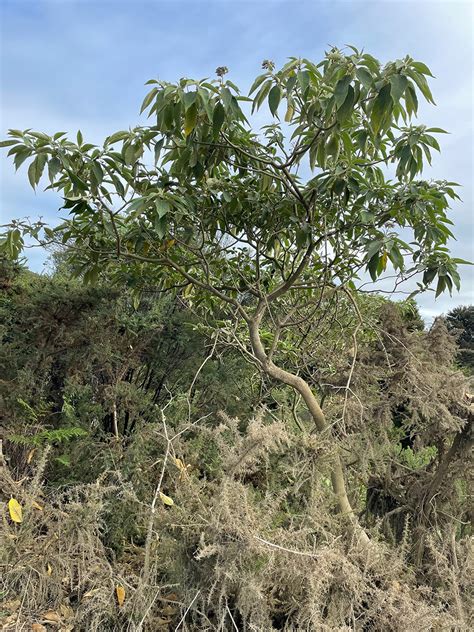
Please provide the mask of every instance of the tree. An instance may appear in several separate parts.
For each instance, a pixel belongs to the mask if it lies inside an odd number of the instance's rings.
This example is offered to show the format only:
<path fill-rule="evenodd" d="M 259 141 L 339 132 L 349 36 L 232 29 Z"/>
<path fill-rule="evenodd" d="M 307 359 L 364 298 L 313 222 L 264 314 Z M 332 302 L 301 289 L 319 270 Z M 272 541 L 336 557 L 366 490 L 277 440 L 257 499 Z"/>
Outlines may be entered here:
<path fill-rule="evenodd" d="M 228 68 L 218 67 L 215 80 L 182 79 L 176 84 L 153 80 L 141 108 L 154 122 L 110 135 L 101 148 L 85 142 L 80 131 L 74 143 L 61 132 L 51 136 L 39 132 L 11 130 L 7 146 L 17 168 L 31 157 L 27 175 L 32 186 L 37 188 L 47 165 L 51 188 L 61 193 L 70 218 L 52 229 L 41 222 L 14 221 L 5 235 L 1 246 L 12 258 L 18 255 L 26 237 L 44 244 L 64 244 L 77 273 L 92 283 L 101 275 L 126 278 L 137 291 L 151 281 L 167 288 L 179 288 L 198 310 L 220 309 L 226 339 L 239 347 L 268 377 L 291 387 L 303 398 L 317 430 L 333 440 L 331 479 L 339 510 L 364 543 L 369 539 L 359 526 L 347 494 L 343 466 L 333 429 L 329 428 L 313 385 L 298 374 L 298 328 L 344 303 L 354 311 L 356 325 L 347 333 L 354 337 L 354 365 L 361 318 L 355 286 L 367 270 L 373 284 L 387 272 L 395 278 L 395 287 L 411 277 L 420 277 L 417 292 L 425 290 L 437 279 L 436 295 L 459 286 L 458 259 L 451 258 L 446 245 L 450 237 L 449 200 L 456 198 L 455 183 L 421 179 L 423 165 L 440 146 L 434 135 L 444 130 L 412 124 L 420 95 L 434 104 L 427 78 L 432 76 L 427 66 L 408 57 L 383 65 L 370 55 L 350 46 L 346 54 L 333 48 L 319 64 L 292 57 L 279 71 L 268 59 L 246 98 L 226 76 Z M 271 118 L 257 131 L 248 119 L 267 104 Z M 351 371 L 345 388 L 349 394 Z"/>
<path fill-rule="evenodd" d="M 474 369 L 474 306 L 459 306 L 447 313 L 446 322 L 448 329 L 457 335 L 457 342 L 459 347 L 458 360 L 459 364 L 471 375 Z"/>

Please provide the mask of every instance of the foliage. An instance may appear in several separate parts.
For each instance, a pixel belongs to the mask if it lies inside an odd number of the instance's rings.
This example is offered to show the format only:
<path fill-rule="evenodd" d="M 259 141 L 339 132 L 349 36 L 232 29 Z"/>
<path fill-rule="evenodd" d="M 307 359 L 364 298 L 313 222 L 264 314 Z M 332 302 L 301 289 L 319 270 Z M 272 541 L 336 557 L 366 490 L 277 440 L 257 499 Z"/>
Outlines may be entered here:
<path fill-rule="evenodd" d="M 23 270 L 12 275 L 0 302 L 0 361 L 3 367 L 0 389 L 1 408 L 0 417 L 5 428 L 5 438 L 15 444 L 17 463 L 27 459 L 30 449 L 40 445 L 54 444 L 57 457 L 66 455 L 71 463 L 67 477 L 94 477 L 94 469 L 86 456 L 97 438 L 110 438 L 114 432 L 114 405 L 117 415 L 117 430 L 120 437 L 127 437 L 136 429 L 156 418 L 156 406 L 166 400 L 168 392 L 185 391 L 200 364 L 209 341 L 195 329 L 193 314 L 177 299 L 152 293 L 143 298 L 139 309 L 133 308 L 133 296 L 127 291 L 111 291 L 105 287 L 87 288 L 58 274 L 53 278 L 42 277 Z M 192 392 L 192 411 L 202 407 L 216 411 L 223 406 L 232 412 L 237 408 L 249 412 L 253 404 L 245 399 L 251 391 L 249 370 L 234 357 L 223 353 L 218 364 L 205 366 L 202 373 L 206 384 L 197 379 Z"/>
<path fill-rule="evenodd" d="M 154 80 L 141 108 L 156 119 L 155 124 L 112 133 L 100 148 L 86 142 L 79 131 L 75 143 L 60 133 L 50 136 L 41 132 L 10 130 L 10 139 L 4 142 L 17 167 L 32 157 L 27 173 L 32 186 L 37 187 L 47 166 L 51 189 L 59 191 L 72 218 L 53 230 L 39 223 L 14 222 L 3 243 L 3 250 L 13 257 L 21 250 L 24 233 L 42 241 L 73 244 L 72 258 L 78 271 L 92 282 L 107 266 L 118 267 L 135 284 L 152 267 L 153 278 L 169 285 L 190 283 L 194 292 L 202 290 L 232 304 L 243 290 L 257 296 L 275 291 L 297 268 L 300 256 L 317 275 L 319 283 L 351 282 L 365 266 L 375 281 L 390 263 L 401 276 L 423 273 L 422 290 L 438 278 L 437 293 L 459 285 L 458 260 L 449 258 L 446 244 L 451 235 L 447 213 L 449 200 L 457 197 L 451 182 L 417 180 L 425 161 L 431 162 L 431 149 L 440 150 L 434 135 L 444 131 L 411 123 L 418 110 L 418 94 L 431 103 L 435 103 L 426 79 L 432 76 L 427 66 L 408 57 L 383 65 L 369 54 L 351 49 L 347 55 L 333 48 L 319 64 L 293 57 L 278 72 L 271 61 L 263 62 L 264 73 L 256 78 L 248 98 L 220 71 L 216 80 L 182 80 L 176 84 Z M 247 103 L 255 113 L 266 102 L 273 120 L 258 132 L 252 129 L 244 112 Z M 400 239 L 400 228 L 411 230 L 412 243 Z M 389 180 L 383 166 L 394 165 L 396 180 Z M 316 174 L 303 181 L 300 171 Z M 285 123 L 278 117 L 285 103 Z"/>
<path fill-rule="evenodd" d="M 474 306 L 459 306 L 450 311 L 447 315 L 446 319 L 446 323 L 450 331 L 453 331 L 458 337 L 459 352 L 458 353 L 458 362 L 471 376 L 474 371 Z"/>
<path fill-rule="evenodd" d="M 284 369 L 272 360 L 279 350 L 295 350 L 293 324 L 308 320 L 332 302 L 327 297 L 344 293 L 359 312 L 352 293 L 365 268 L 374 283 L 392 265 L 398 283 L 423 274 L 415 294 L 428 288 L 437 276 L 436 296 L 461 284 L 456 265 L 467 262 L 450 257 L 447 243 L 450 237 L 449 201 L 457 197 L 451 182 L 416 179 L 431 160 L 430 148 L 440 149 L 434 135 L 445 130 L 411 124 L 418 107 L 418 93 L 434 104 L 426 77 L 432 76 L 427 66 L 408 57 L 383 65 L 371 56 L 350 46 L 348 55 L 333 48 L 318 65 L 306 59 L 291 58 L 278 72 L 268 59 L 246 98 L 220 67 L 215 80 L 180 80 L 176 85 L 155 80 L 141 107 L 157 123 L 111 134 L 100 148 L 85 142 L 80 131 L 74 144 L 61 131 L 51 137 L 42 132 L 10 130 L 6 145 L 17 167 L 31 157 L 27 176 L 35 189 L 47 164 L 51 188 L 62 193 L 70 218 L 55 228 L 25 221 L 13 222 L 2 243 L 4 252 L 14 259 L 21 252 L 25 236 L 44 244 L 65 244 L 69 265 L 89 283 L 100 277 L 126 280 L 134 289 L 136 305 L 146 285 L 158 284 L 160 288 L 181 288 L 183 298 L 194 303 L 202 314 L 224 311 L 231 324 L 226 332 L 268 377 L 290 386 L 302 397 L 320 433 L 329 429 L 327 420 L 308 382 L 296 375 L 298 360 Z M 339 509 L 364 545 L 370 541 L 358 522 L 349 500 L 340 453 L 334 453 L 331 483 L 339 501 Z M 251 103 L 252 115 L 266 100 L 273 122 L 254 131 L 242 108 Z M 278 107 L 286 100 L 285 124 L 279 121 Z M 395 168 L 395 180 L 388 179 L 387 166 Z M 411 236 L 410 244 L 401 239 L 402 230 Z M 312 176 L 304 178 L 299 173 L 310 170 Z"/>
<path fill-rule="evenodd" d="M 464 399 L 464 377 L 451 368 L 457 350 L 441 320 L 428 333 L 413 325 L 414 305 L 396 304 L 382 299 L 360 298 L 364 321 L 348 400 L 344 388 L 353 361 L 352 336 L 342 335 L 351 325 L 351 303 L 339 304 L 336 320 L 330 312 L 306 337 L 305 366 L 324 399 L 323 408 L 341 443 L 353 504 L 372 540 L 371 553 L 362 553 L 354 541 L 344 541 L 344 521 L 335 511 L 335 497 L 330 492 L 331 456 L 335 448 L 330 436 L 315 435 L 304 405 L 287 389 L 272 381 L 262 381 L 249 402 L 257 372 L 223 341 L 194 382 L 195 374 L 210 350 L 199 327 L 193 332 L 194 344 L 189 348 L 185 324 L 193 320 L 188 306 L 167 329 L 143 301 L 137 313 L 126 288 L 117 294 L 99 286 L 92 291 L 58 277 L 40 278 L 24 271 L 13 276 L 3 298 L 17 309 L 2 311 L 3 340 L 10 358 L 12 393 L 3 390 L 2 414 L 11 422 L 4 428 L 6 464 L 1 469 L 5 513 L 2 571 L 7 617 L 13 622 L 46 621 L 45 613 L 54 613 L 66 625 L 92 630 L 116 630 L 139 624 L 146 612 L 143 630 L 174 629 L 190 604 L 183 629 L 206 630 L 224 624 L 268 630 L 315 629 L 462 629 L 467 616 L 469 502 L 465 471 L 472 404 Z M 141 366 L 133 354 L 122 323 L 139 318 L 132 344 L 137 350 L 144 339 L 140 360 L 154 366 L 166 361 L 170 347 L 181 361 L 166 374 L 168 387 L 154 406 L 146 389 L 132 396 L 144 379 L 130 382 L 128 372 L 122 372 L 113 391 L 117 396 L 120 436 L 117 442 L 110 424 L 111 395 L 95 376 L 108 376 L 111 362 Z M 163 425 L 163 410 L 168 436 L 176 436 L 167 460 L 160 494 L 174 503 L 159 501 L 153 520 L 150 578 L 144 584 L 143 572 L 150 505 L 168 448 Z M 68 430 L 67 421 L 88 432 L 65 446 L 46 440 Z M 57 349 L 63 350 L 62 378 L 55 376 L 58 369 L 43 361 Z M 9 520 L 8 499 L 15 498 L 22 508 L 22 523 Z M 36 449 L 13 442 L 15 428 L 38 442 Z M 217 411 L 227 402 L 243 411 L 239 419 Z M 70 467 L 59 466 L 54 459 L 67 449 Z M 183 335 L 188 356 L 180 356 L 176 343 Z M 153 299 L 159 314 L 169 314 L 167 305 Z M 137 422 L 124 431 L 125 411 Z M 76 342 L 87 333 L 87 347 L 81 351 Z M 25 325 L 35 313 L 38 332 Z M 71 306 L 83 303 L 89 301 L 81 316 Z M 117 586 L 125 589 L 123 605 L 118 604 Z M 163 340 L 150 345 L 150 329 Z M 189 413 L 189 385 L 194 381 L 191 404 Z M 51 400 L 61 415 L 51 414 Z M 320 363 L 314 365 L 312 346 Z M 24 607 L 15 605 L 19 594 Z"/>
<path fill-rule="evenodd" d="M 420 96 L 432 104 L 428 67 L 408 57 L 383 65 L 371 56 L 350 47 L 347 54 L 333 48 L 319 64 L 292 58 L 279 70 L 268 60 L 245 98 L 220 66 L 215 80 L 153 81 L 141 108 L 156 120 L 109 136 L 101 147 L 57 133 L 11 130 L 7 146 L 17 168 L 29 159 L 28 178 L 35 189 L 47 167 L 50 188 L 59 192 L 70 218 L 54 228 L 24 219 L 10 224 L 0 246 L 8 259 L 18 258 L 26 238 L 56 249 L 57 270 L 51 277 L 37 277 L 5 261 L 0 308 L 1 360 L 6 369 L 0 387 L 6 458 L 0 465 L 6 493 L 25 509 L 22 523 L 5 522 L 5 592 L 11 597 L 23 589 L 21 608 L 10 615 L 21 626 L 48 608 L 70 608 L 78 629 L 184 629 L 338 630 L 467 629 L 468 542 L 471 516 L 465 475 L 474 413 L 464 374 L 455 370 L 456 342 L 441 318 L 426 332 L 413 299 L 396 303 L 374 294 L 376 280 L 395 276 L 394 288 L 414 277 L 421 292 L 435 284 L 435 295 L 459 287 L 458 260 L 449 255 L 449 202 L 457 197 L 452 182 L 423 180 L 422 169 L 443 130 L 413 124 Z M 269 123 L 257 130 L 251 119 L 266 103 Z M 50 551 L 57 570 L 43 552 Z"/>

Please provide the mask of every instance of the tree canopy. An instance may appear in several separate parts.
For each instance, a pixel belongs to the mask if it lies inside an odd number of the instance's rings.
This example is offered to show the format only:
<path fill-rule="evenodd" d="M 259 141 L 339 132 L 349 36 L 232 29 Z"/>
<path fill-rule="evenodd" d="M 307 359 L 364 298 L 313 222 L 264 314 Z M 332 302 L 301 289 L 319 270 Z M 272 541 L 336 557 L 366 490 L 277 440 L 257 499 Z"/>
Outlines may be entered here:
<path fill-rule="evenodd" d="M 432 75 L 427 66 L 408 57 L 384 65 L 367 53 L 351 48 L 348 55 L 333 48 L 318 65 L 306 59 L 291 58 L 279 71 L 268 59 L 246 97 L 227 76 L 227 67 L 218 67 L 216 80 L 181 79 L 176 85 L 152 79 L 141 109 L 153 122 L 109 135 L 101 148 L 85 141 L 79 131 L 75 143 L 60 132 L 50 136 L 42 132 L 10 130 L 10 140 L 4 141 L 17 169 L 29 158 L 28 179 L 35 188 L 47 170 L 51 188 L 61 193 L 69 219 L 53 229 L 34 223 L 15 222 L 1 244 L 10 255 L 17 255 L 25 234 L 44 241 L 61 241 L 74 248 L 73 259 L 86 280 L 93 280 L 107 267 L 126 266 L 127 275 L 142 278 L 145 268 L 165 284 L 188 283 L 232 304 L 244 289 L 257 297 L 277 298 L 310 270 L 318 285 L 353 282 L 365 267 L 374 281 L 391 265 L 399 278 L 420 274 L 420 291 L 437 280 L 436 293 L 459 287 L 458 260 L 450 258 L 446 245 L 450 237 L 449 200 L 457 198 L 452 182 L 422 180 L 423 166 L 440 147 L 435 137 L 445 130 L 414 124 L 419 98 L 435 103 L 427 81 Z M 264 125 L 257 129 L 265 105 Z"/>

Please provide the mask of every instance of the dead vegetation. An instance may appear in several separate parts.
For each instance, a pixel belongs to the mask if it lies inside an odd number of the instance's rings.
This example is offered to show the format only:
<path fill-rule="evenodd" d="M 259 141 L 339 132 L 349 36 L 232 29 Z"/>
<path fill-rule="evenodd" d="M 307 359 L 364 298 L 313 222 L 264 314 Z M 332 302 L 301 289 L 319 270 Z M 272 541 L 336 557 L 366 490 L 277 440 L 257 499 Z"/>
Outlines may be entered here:
<path fill-rule="evenodd" d="M 23 508 L 23 523 L 13 524 L 3 515 L 3 613 L 5 630 L 31 629 L 33 623 L 60 630 L 317 630 L 326 631 L 345 630 L 468 630 L 469 565 L 473 558 L 467 538 L 439 538 L 435 532 L 427 537 L 424 567 L 420 575 L 412 562 L 412 526 L 407 518 L 401 542 L 395 549 L 384 542 L 382 520 L 372 528 L 373 545 L 364 551 L 345 539 L 343 525 L 335 512 L 317 439 L 288 432 L 280 422 L 264 423 L 262 417 L 251 420 L 243 433 L 238 421 L 223 415 L 217 428 L 192 429 L 203 437 L 200 458 L 224 464 L 218 476 L 210 477 L 198 469 L 196 455 L 193 463 L 185 432 L 171 444 L 163 487 L 173 506 L 159 502 L 152 525 L 151 568 L 144 574 L 146 547 L 129 543 L 118 560 L 103 545 L 104 517 L 113 515 L 120 503 L 127 503 L 145 534 L 150 517 L 150 507 L 138 499 L 134 489 L 115 472 L 106 473 L 94 483 L 50 494 L 37 485 L 47 454 L 35 466 L 36 476 L 19 484 L 12 480 L 5 465 L 2 469 L 2 488 L 12 490 Z M 117 586 L 125 589 L 123 605 L 119 605 Z M 161 429 L 156 436 L 166 450 Z M 162 462 L 153 468 L 158 475 Z"/>
<path fill-rule="evenodd" d="M 302 369 L 315 386 L 332 432 L 316 434 L 301 402 L 280 385 L 261 380 L 253 368 L 240 364 L 214 341 L 198 346 L 194 364 L 175 379 L 170 363 L 166 382 L 147 344 L 156 337 L 133 322 L 134 338 L 112 319 L 98 334 L 93 308 L 88 316 L 90 344 L 76 354 L 84 320 L 65 333 L 74 353 L 64 352 L 63 327 L 51 326 L 50 344 L 63 355 L 24 353 L 2 387 L 5 438 L 0 469 L 3 508 L 1 530 L 1 620 L 4 631 L 197 631 L 458 632 L 472 630 L 472 586 L 471 502 L 468 475 L 474 405 L 464 376 L 452 367 L 456 348 L 441 320 L 428 332 L 410 325 L 400 308 L 385 302 L 368 311 L 366 330 L 361 333 L 356 358 L 349 348 L 351 337 L 334 337 L 316 349 L 319 366 L 308 356 Z M 370 538 L 370 547 L 362 547 L 348 533 L 329 480 L 335 440 L 343 457 L 350 500 Z M 32 342 L 17 342 L 10 322 L 5 354 Z M 234 413 L 217 412 L 223 402 Z M 160 362 L 174 356 L 167 350 Z M 180 347 L 173 339 L 175 358 Z M 9 505 L 12 498 L 22 511 Z"/>

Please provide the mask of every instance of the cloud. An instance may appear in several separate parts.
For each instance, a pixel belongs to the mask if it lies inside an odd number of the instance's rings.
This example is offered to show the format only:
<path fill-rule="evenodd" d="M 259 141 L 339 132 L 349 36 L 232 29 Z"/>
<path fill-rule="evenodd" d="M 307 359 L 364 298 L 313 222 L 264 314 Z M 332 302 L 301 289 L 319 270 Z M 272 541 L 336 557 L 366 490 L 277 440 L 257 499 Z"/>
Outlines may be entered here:
<path fill-rule="evenodd" d="M 290 0 L 148 1 L 122 2 L 118 0 L 85 1 L 41 0 L 34 2 L 4 0 L 0 3 L 1 43 L 1 135 L 9 128 L 34 128 L 51 132 L 59 130 L 74 134 L 81 128 L 85 138 L 97 143 L 114 130 L 127 128 L 139 122 L 138 109 L 145 92 L 144 82 L 152 76 L 172 80 L 182 76 L 202 77 L 212 75 L 218 65 L 227 65 L 235 82 L 248 88 L 264 57 L 282 64 L 290 54 L 318 59 L 330 45 L 352 43 L 385 60 L 410 54 L 428 64 L 436 76 L 433 88 L 438 107 L 421 106 L 420 120 L 449 130 L 451 135 L 441 138 L 443 153 L 436 158 L 426 177 L 445 178 L 461 182 L 463 203 L 453 205 L 456 239 L 452 249 L 462 258 L 474 259 L 472 208 L 473 139 L 472 66 L 473 39 L 471 30 L 473 9 L 471 2 L 401 1 L 368 2 L 364 0 L 323 2 Z M 53 221 L 57 214 L 58 200 L 53 193 L 35 195 L 29 187 L 24 170 L 15 175 L 3 152 L 0 158 L 0 212 L 3 221 L 19 216 L 41 214 Z M 460 302 L 473 302 L 474 269 L 465 268 L 462 294 L 450 298 L 444 295 L 435 302 L 431 293 L 418 300 L 425 315 L 445 311 Z M 30 259 L 31 267 L 41 269 L 41 253 Z"/>

